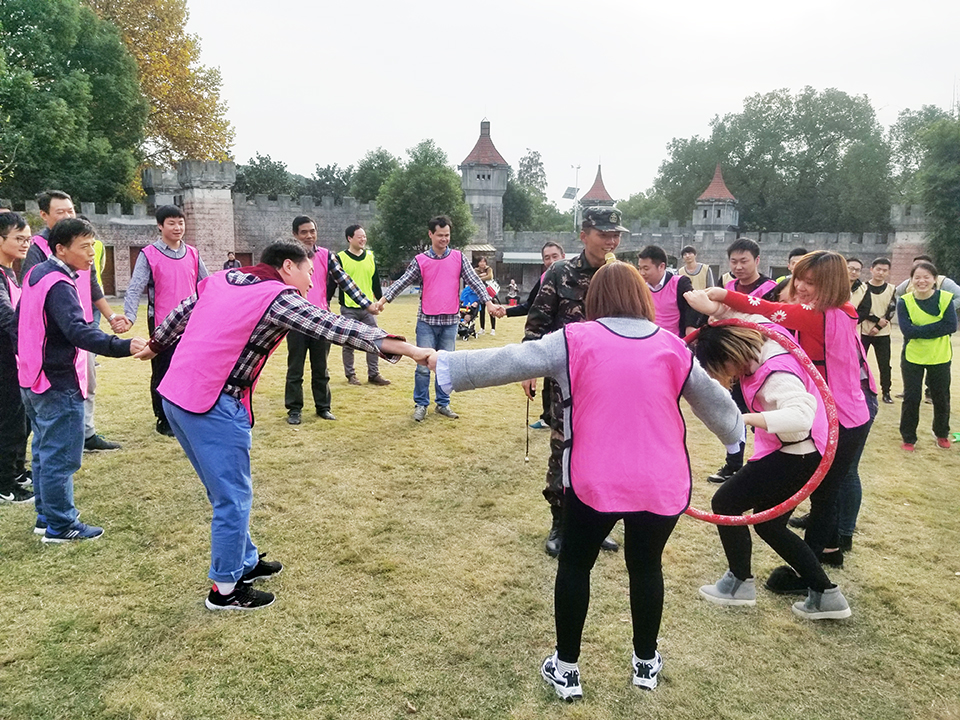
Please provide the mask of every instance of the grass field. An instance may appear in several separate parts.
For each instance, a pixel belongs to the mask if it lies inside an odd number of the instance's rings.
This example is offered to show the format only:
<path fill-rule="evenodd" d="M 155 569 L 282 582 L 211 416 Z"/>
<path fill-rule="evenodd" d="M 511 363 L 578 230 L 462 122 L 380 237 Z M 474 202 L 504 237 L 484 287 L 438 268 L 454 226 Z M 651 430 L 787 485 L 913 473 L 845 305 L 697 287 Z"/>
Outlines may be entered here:
<path fill-rule="evenodd" d="M 127 359 L 100 359 L 97 430 L 124 445 L 122 452 L 86 456 L 76 480 L 76 501 L 85 521 L 107 529 L 102 540 L 67 546 L 44 546 L 31 531 L 34 516 L 26 507 L 0 506 L 0 572 L 6 580 L 0 611 L 0 716 L 3 720 L 78 718 L 142 719 L 433 718 L 651 718 L 960 719 L 960 449 L 938 451 L 930 434 L 931 406 L 923 406 L 917 453 L 899 451 L 898 405 L 882 405 L 861 465 L 865 496 L 859 530 L 844 569 L 832 572 L 855 612 L 846 622 L 807 623 L 792 616 L 789 599 L 759 590 L 757 608 L 725 609 L 702 602 L 696 590 L 726 569 L 714 527 L 683 517 L 665 552 L 666 600 L 660 647 L 666 663 L 659 689 L 647 694 L 630 686 L 631 637 L 623 554 L 604 554 L 597 564 L 580 665 L 586 700 L 568 707 L 539 679 L 538 664 L 553 648 L 552 593 L 555 564 L 541 549 L 550 516 L 540 494 L 548 449 L 547 433 L 531 431 L 530 463 L 524 464 L 526 403 L 518 386 L 453 395 L 456 422 L 430 413 L 422 425 L 412 422 L 413 362 L 382 366 L 390 388 L 346 385 L 337 347 L 331 353 L 334 423 L 305 413 L 301 427 L 287 426 L 282 397 L 286 353 L 282 347 L 267 366 L 255 400 L 253 537 L 263 551 L 286 564 L 282 575 L 260 586 L 278 593 L 275 606 L 255 613 L 213 613 L 204 609 L 209 558 L 209 507 L 203 489 L 176 442 L 154 433 L 148 390 L 149 364 Z M 696 506 L 707 508 L 712 487 L 702 479 L 721 463 L 723 450 L 689 412 Z M 416 299 L 408 296 L 387 307 L 380 321 L 386 329 L 413 337 Z M 523 321 L 500 320 L 497 337 L 484 336 L 459 347 L 487 347 L 520 340 Z M 761 581 L 780 562 L 766 546 L 755 542 L 754 571 Z"/>

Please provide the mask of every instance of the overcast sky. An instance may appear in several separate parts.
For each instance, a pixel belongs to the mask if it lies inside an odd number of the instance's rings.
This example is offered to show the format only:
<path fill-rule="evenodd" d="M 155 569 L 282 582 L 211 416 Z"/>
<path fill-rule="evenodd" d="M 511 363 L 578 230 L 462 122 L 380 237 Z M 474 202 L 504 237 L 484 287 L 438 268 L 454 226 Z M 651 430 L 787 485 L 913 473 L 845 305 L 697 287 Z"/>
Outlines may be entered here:
<path fill-rule="evenodd" d="M 589 189 L 600 161 L 607 190 L 617 199 L 650 188 L 671 138 L 708 134 L 712 117 L 741 110 L 743 97 L 780 88 L 835 88 L 869 97 L 884 128 L 893 123 L 901 110 L 929 104 L 950 108 L 960 75 L 960 3 L 955 0 L 896 2 L 885 0 L 674 2 L 531 0 L 483 0 L 473 3 L 437 0 L 319 2 L 303 0 L 188 0 L 189 30 L 202 38 L 202 63 L 220 68 L 230 120 L 236 129 L 235 156 L 241 164 L 258 152 L 286 163 L 289 170 L 309 176 L 317 164 L 354 164 L 368 150 L 381 146 L 398 156 L 425 138 L 434 138 L 455 166 L 473 149 L 483 117 L 491 120 L 494 145 L 514 168 L 528 147 L 542 153 L 549 184 L 548 196 L 564 209 L 561 193 L 574 182 L 578 164 L 580 189 Z"/>

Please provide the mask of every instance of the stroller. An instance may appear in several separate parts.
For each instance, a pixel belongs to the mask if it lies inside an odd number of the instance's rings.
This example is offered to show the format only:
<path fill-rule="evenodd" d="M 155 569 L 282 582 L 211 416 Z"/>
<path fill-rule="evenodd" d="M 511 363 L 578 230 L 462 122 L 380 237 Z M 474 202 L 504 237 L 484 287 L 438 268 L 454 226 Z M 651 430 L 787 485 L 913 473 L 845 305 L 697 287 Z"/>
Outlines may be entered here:
<path fill-rule="evenodd" d="M 459 312 L 460 318 L 458 326 L 458 338 L 462 340 L 466 340 L 477 337 L 475 326 L 475 322 L 478 315 L 478 303 L 473 303 L 468 305 L 461 305 Z"/>

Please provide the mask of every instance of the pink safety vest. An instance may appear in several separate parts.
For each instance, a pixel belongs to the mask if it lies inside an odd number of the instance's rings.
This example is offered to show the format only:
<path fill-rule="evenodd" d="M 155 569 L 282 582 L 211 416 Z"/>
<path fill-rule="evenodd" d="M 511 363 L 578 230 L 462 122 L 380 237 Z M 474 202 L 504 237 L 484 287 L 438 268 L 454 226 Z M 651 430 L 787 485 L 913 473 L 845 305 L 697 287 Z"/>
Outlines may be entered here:
<path fill-rule="evenodd" d="M 420 268 L 422 281 L 421 302 L 422 311 L 426 315 L 435 315 L 456 314 L 459 309 L 459 284 L 462 268 L 462 252 L 452 249 L 445 258 L 439 259 L 430 257 L 424 253 L 418 254 L 416 259 Z M 484 302 L 489 298 L 480 298 L 480 303 Z"/>
<path fill-rule="evenodd" d="M 76 288 L 74 280 L 58 270 L 49 272 L 35 284 L 31 284 L 30 279 L 39 265 L 35 265 L 24 280 L 19 307 L 18 338 L 18 378 L 20 387 L 27 388 L 38 394 L 46 392 L 52 386 L 43 370 L 44 351 L 46 343 L 46 314 L 44 310 L 46 297 L 53 286 L 60 282 L 64 282 Z M 77 381 L 82 397 L 86 398 L 88 393 L 87 382 L 87 351 L 75 347 L 74 367 Z"/>
<path fill-rule="evenodd" d="M 758 297 L 761 297 L 771 290 L 776 287 L 777 284 L 774 280 L 770 279 L 762 283 L 747 295 Z M 736 287 L 738 280 L 735 278 L 724 286 L 727 291 L 737 292 Z"/>
<path fill-rule="evenodd" d="M 329 271 L 329 250 L 320 246 L 316 246 L 313 261 L 313 271 L 312 280 L 313 284 L 307 295 L 307 300 L 318 307 L 325 310 L 329 310 L 329 304 L 327 296 L 327 286 Z"/>
<path fill-rule="evenodd" d="M 12 308 L 16 311 L 22 292 L 20 286 L 18 285 L 13 277 L 4 272 L 1 271 L 6 282 L 11 303 Z"/>
<path fill-rule="evenodd" d="M 678 402 L 693 363 L 692 353 L 678 337 L 659 330 L 645 338 L 621 337 L 597 321 L 564 326 L 570 383 L 572 429 L 569 471 L 570 484 L 582 502 L 599 512 L 625 512 L 646 511 L 670 517 L 682 513 L 690 503 L 691 471 L 685 444 L 685 424 Z"/>
<path fill-rule="evenodd" d="M 91 270 L 77 270 L 78 276 L 76 286 L 84 318 L 88 323 L 93 321 L 93 306 L 91 290 Z M 44 253 L 45 258 L 49 258 L 53 254 L 47 240 L 39 235 L 34 235 L 32 238 L 33 243 Z"/>
<path fill-rule="evenodd" d="M 740 384 L 747 407 L 753 412 L 761 412 L 763 409 L 754 404 L 755 398 L 766 380 L 772 373 L 785 372 L 798 377 L 804 384 L 806 391 L 816 398 L 817 406 L 809 439 L 813 440 L 817 449 L 821 454 L 825 452 L 829 428 L 824 404 L 819 392 L 809 375 L 791 354 L 783 353 L 768 359 L 751 375 L 745 375 L 740 378 Z M 784 445 L 778 436 L 760 428 L 755 428 L 754 453 L 749 460 L 757 460 L 781 449 Z"/>
<path fill-rule="evenodd" d="M 199 274 L 199 253 L 194 247 L 184 244 L 186 251 L 182 258 L 175 259 L 168 256 L 152 244 L 142 250 L 150 267 L 154 285 L 153 314 L 155 325 L 159 326 L 168 315 L 185 299 L 196 293 Z"/>
<path fill-rule="evenodd" d="M 158 393 L 170 402 L 189 412 L 204 413 L 213 408 L 227 383 L 238 360 L 246 347 L 257 325 L 275 298 L 291 287 L 275 280 L 266 280 L 248 285 L 233 285 L 227 281 L 228 271 L 221 271 L 205 278 L 199 283 L 197 300 L 167 372 L 157 389 Z M 277 345 L 266 350 L 253 375 L 251 386 L 244 389 L 242 401 L 247 410 L 251 426 L 254 422 L 251 400 L 259 374 L 264 364 Z"/>
<path fill-rule="evenodd" d="M 858 427 L 869 421 L 869 412 L 861 383 L 861 369 L 866 365 L 865 356 L 858 329 L 858 319 L 855 313 L 852 317 L 840 308 L 829 308 L 824 313 L 824 331 L 825 363 L 821 371 L 833 395 L 837 408 L 839 424 L 846 428 Z M 868 372 L 870 387 L 874 390 L 872 374 Z"/>
<path fill-rule="evenodd" d="M 677 301 L 677 286 L 679 282 L 679 276 L 672 273 L 670 279 L 657 291 L 651 291 L 655 309 L 655 323 L 660 327 L 677 336 L 681 336 L 680 323 L 680 312 Z"/>

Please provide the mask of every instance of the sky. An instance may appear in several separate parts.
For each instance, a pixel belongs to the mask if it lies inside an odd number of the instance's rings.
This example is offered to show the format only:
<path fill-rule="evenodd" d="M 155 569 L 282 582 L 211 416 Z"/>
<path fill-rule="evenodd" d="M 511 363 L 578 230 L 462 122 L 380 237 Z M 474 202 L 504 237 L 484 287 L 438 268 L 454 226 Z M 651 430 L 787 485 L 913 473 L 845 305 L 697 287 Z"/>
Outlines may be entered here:
<path fill-rule="evenodd" d="M 319 2 L 303 0 L 188 0 L 189 31 L 200 36 L 203 65 L 219 67 L 223 78 L 222 95 L 236 133 L 234 156 L 242 164 L 258 153 L 286 163 L 290 171 L 309 176 L 317 165 L 350 165 L 380 145 L 398 157 L 425 138 L 433 138 L 455 166 L 467 156 L 478 138 L 480 120 L 489 119 L 493 143 L 515 170 L 528 148 L 541 153 L 548 182 L 548 198 L 567 208 L 561 196 L 569 185 L 588 190 L 601 162 L 606 189 L 618 200 L 651 187 L 671 139 L 709 135 L 712 117 L 741 110 L 744 97 L 777 89 L 834 88 L 870 98 L 881 126 L 890 127 L 901 111 L 932 104 L 949 110 L 960 88 L 960 2 L 953 0 L 898 2 L 887 0 L 809 0 L 803 4 L 748 0 L 656 2 L 629 0 L 485 0 L 473 3 L 437 0 Z"/>

